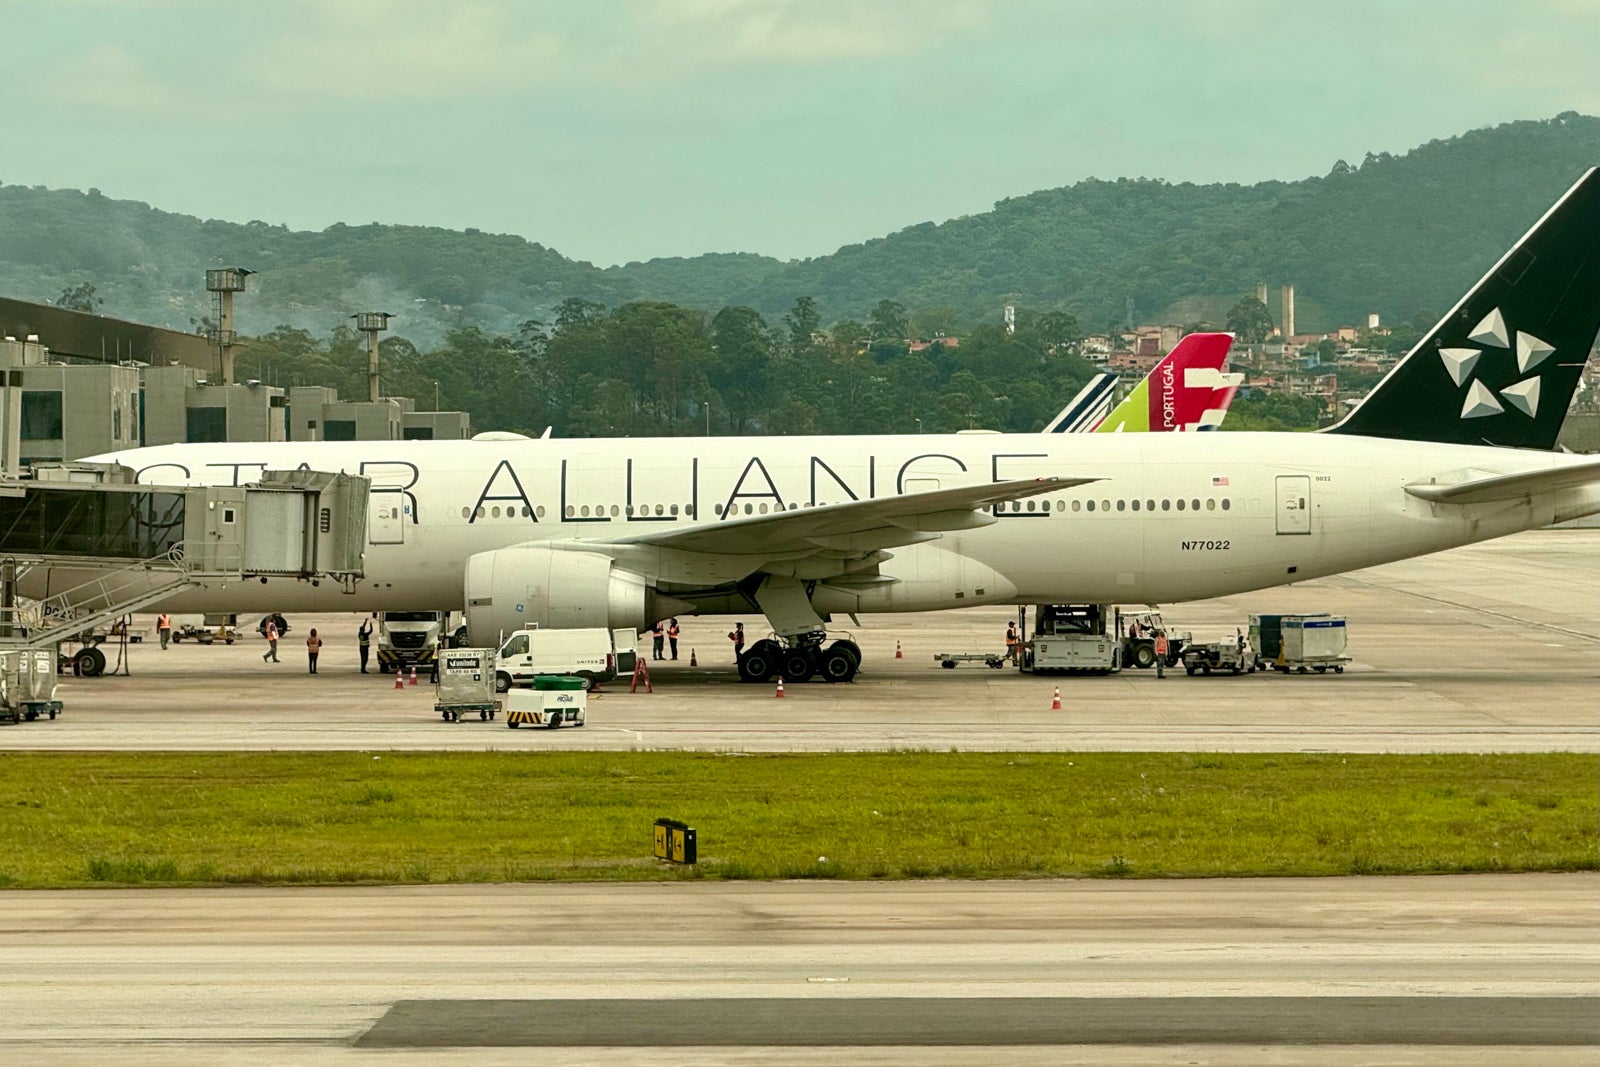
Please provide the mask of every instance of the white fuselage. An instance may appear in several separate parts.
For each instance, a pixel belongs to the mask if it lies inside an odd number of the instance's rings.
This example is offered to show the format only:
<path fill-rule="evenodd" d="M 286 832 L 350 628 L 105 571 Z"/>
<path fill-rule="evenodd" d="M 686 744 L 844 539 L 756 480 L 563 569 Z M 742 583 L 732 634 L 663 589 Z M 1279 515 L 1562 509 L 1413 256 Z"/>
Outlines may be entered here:
<path fill-rule="evenodd" d="M 993 524 L 894 549 L 878 571 L 892 581 L 815 589 L 819 612 L 921 611 L 988 603 L 1162 603 L 1236 593 L 1411 557 L 1600 511 L 1600 492 L 1593 486 L 1469 507 L 1428 503 L 1404 492 L 1405 485 L 1560 467 L 1583 459 L 1548 453 L 1314 434 L 1219 433 L 1215 434 L 998 435 L 403 442 L 239 443 L 158 446 L 93 457 L 130 466 L 149 484 L 244 484 L 266 469 L 307 468 L 364 475 L 373 481 L 365 575 L 352 595 L 331 584 L 278 579 L 180 594 L 165 606 L 174 611 L 354 611 L 462 608 L 464 563 L 473 553 L 538 541 L 594 542 L 829 503 L 1030 477 L 1097 478 L 1095 482 L 1002 507 Z M 700 611 L 748 610 L 749 602 L 730 592 L 696 600 Z M 692 573 L 649 575 L 680 591 L 693 589 Z"/>

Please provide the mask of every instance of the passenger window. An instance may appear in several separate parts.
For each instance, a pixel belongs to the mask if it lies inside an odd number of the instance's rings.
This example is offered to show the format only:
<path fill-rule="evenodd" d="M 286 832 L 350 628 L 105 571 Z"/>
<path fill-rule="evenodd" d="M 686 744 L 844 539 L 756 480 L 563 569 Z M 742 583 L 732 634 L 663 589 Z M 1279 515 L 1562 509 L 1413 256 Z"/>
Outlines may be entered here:
<path fill-rule="evenodd" d="M 538 518 L 543 518 L 546 513 L 544 505 L 539 505 L 536 510 L 536 514 Z"/>
<path fill-rule="evenodd" d="M 1110 511 L 1111 509 L 1110 500 L 1103 500 L 1101 503 L 1102 509 L 1106 511 Z"/>
<path fill-rule="evenodd" d="M 1146 501 L 1146 510 L 1153 512 L 1156 508 L 1156 503 L 1152 498 Z"/>
<path fill-rule="evenodd" d="M 580 507 L 580 515 L 587 518 L 590 514 L 590 508 L 587 504 Z"/>
<path fill-rule="evenodd" d="M 463 518 L 470 518 L 471 512 L 470 507 L 463 506 L 462 510 L 462 514 Z"/>
<path fill-rule="evenodd" d="M 1123 500 L 1119 499 L 1117 502 L 1117 510 L 1120 512 L 1126 510 L 1125 504 L 1127 503 Z"/>
<path fill-rule="evenodd" d="M 1216 508 L 1216 499 L 1207 499 L 1206 504 L 1206 509 L 1213 512 Z"/>
<path fill-rule="evenodd" d="M 1191 509 L 1196 511 L 1200 510 L 1200 502 L 1198 498 L 1192 500 L 1191 505 Z"/>
<path fill-rule="evenodd" d="M 501 509 L 498 505 L 491 507 L 491 518 L 499 518 L 501 515 Z"/>
<path fill-rule="evenodd" d="M 1161 503 L 1161 509 L 1168 512 L 1171 508 L 1171 503 L 1169 499 L 1163 499 Z"/>
<path fill-rule="evenodd" d="M 1065 510 L 1066 502 L 1063 500 L 1058 499 L 1055 503 L 1057 512 L 1061 512 Z"/>
<path fill-rule="evenodd" d="M 670 507 L 670 514 L 673 516 L 677 516 L 679 513 L 679 505 L 673 503 Z"/>
<path fill-rule="evenodd" d="M 1223 510 L 1225 511 L 1230 510 L 1230 498 L 1223 498 L 1221 504 Z"/>
<path fill-rule="evenodd" d="M 1086 506 L 1088 511 L 1092 512 L 1095 511 L 1096 505 L 1094 500 L 1088 500 Z"/>
<path fill-rule="evenodd" d="M 1081 502 L 1078 500 L 1073 500 L 1071 505 L 1072 511 L 1076 512 L 1080 511 L 1081 506 Z"/>
<path fill-rule="evenodd" d="M 1176 502 L 1177 510 L 1181 511 L 1185 510 L 1185 502 L 1182 498 L 1178 498 Z"/>
<path fill-rule="evenodd" d="M 1141 502 L 1137 499 L 1133 499 L 1131 503 L 1132 510 L 1136 512 L 1140 510 Z"/>
<path fill-rule="evenodd" d="M 721 516 L 723 513 L 723 506 L 720 502 L 714 505 L 714 512 L 717 516 Z"/>

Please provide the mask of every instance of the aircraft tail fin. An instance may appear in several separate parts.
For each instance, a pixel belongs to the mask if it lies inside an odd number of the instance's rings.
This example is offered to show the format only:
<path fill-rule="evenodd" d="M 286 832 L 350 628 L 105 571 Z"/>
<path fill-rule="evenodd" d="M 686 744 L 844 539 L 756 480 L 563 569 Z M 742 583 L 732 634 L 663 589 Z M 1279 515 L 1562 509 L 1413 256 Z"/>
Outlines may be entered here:
<path fill-rule="evenodd" d="M 1202 429 L 1208 417 L 1219 424 L 1238 382 L 1226 385 L 1221 372 L 1234 338 L 1230 333 L 1193 333 L 1185 336 L 1099 425 L 1096 432 L 1175 431 Z M 1206 414 L 1218 407 L 1220 388 L 1221 394 L 1220 412 L 1213 417 Z"/>
<path fill-rule="evenodd" d="M 1409 440 L 1552 449 L 1600 326 L 1600 169 L 1591 168 L 1344 419 L 1326 432 Z"/>
<path fill-rule="evenodd" d="M 1094 376 L 1044 429 L 1044 433 L 1065 433 L 1088 432 L 1103 421 L 1112 409 L 1118 376 L 1111 373 L 1102 373 Z"/>

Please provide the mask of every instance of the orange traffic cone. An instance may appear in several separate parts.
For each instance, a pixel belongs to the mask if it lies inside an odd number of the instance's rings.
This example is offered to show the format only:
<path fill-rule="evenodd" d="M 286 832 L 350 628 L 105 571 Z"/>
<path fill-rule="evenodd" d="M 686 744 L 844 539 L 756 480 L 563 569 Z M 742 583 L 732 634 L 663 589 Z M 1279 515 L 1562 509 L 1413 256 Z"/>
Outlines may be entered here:
<path fill-rule="evenodd" d="M 901 646 L 901 642 L 897 639 L 896 646 L 895 659 L 903 659 L 904 657 Z"/>
<path fill-rule="evenodd" d="M 691 647 L 691 657 L 689 663 L 689 667 L 697 667 L 697 660 L 695 650 Z"/>
<path fill-rule="evenodd" d="M 396 669 L 395 676 L 395 681 L 394 688 L 398 690 L 405 687 L 403 678 L 400 672 Z"/>
<path fill-rule="evenodd" d="M 785 698 L 784 683 L 783 678 L 779 676 L 776 683 L 775 698 Z"/>
<path fill-rule="evenodd" d="M 1054 689 L 1051 706 L 1051 711 L 1058 711 L 1062 710 L 1062 704 L 1059 686 Z"/>
<path fill-rule="evenodd" d="M 418 685 L 418 679 L 415 665 L 413 664 L 410 669 L 408 685 L 413 686 Z"/>

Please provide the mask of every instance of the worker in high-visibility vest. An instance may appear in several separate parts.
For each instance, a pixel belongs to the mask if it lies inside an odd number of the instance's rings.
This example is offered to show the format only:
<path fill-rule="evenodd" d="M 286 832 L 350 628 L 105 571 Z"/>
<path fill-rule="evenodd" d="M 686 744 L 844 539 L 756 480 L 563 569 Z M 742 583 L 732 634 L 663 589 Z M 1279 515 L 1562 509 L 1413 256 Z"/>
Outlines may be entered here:
<path fill-rule="evenodd" d="M 653 639 L 652 650 L 652 659 L 658 661 L 664 659 L 665 623 L 659 620 L 653 627 L 652 635 Z"/>
<path fill-rule="evenodd" d="M 680 635 L 680 629 L 678 621 L 675 617 L 668 620 L 667 631 L 667 636 L 670 647 L 670 658 L 675 661 L 678 657 L 678 643 Z"/>
<path fill-rule="evenodd" d="M 1168 642 L 1164 631 L 1157 631 L 1154 640 L 1156 659 L 1155 664 L 1158 678 L 1164 678 L 1164 671 L 1167 659 L 1168 647 Z"/>
<path fill-rule="evenodd" d="M 163 650 L 167 649 L 171 634 L 171 617 L 168 613 L 163 613 L 158 616 L 157 625 L 158 634 L 160 639 L 160 646 Z"/>

